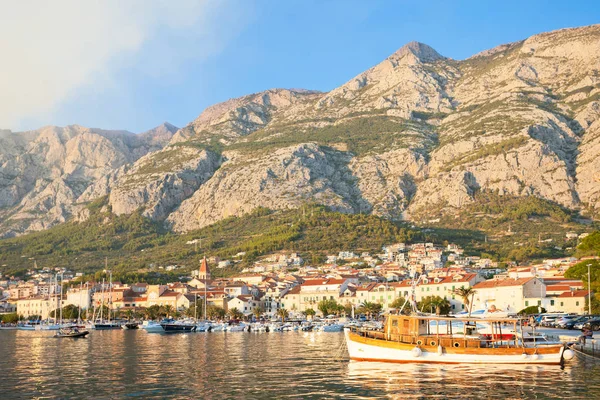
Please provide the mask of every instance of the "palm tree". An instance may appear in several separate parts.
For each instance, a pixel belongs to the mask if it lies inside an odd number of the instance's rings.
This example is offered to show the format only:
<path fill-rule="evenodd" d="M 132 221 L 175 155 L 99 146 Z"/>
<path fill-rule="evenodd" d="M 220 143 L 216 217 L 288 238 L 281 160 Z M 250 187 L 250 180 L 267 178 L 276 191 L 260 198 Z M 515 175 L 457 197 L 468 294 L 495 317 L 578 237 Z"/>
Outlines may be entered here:
<path fill-rule="evenodd" d="M 373 314 L 377 314 L 381 311 L 382 305 L 378 303 L 370 302 L 366 301 L 359 307 L 359 312 L 366 314 L 369 318 L 371 318 Z"/>
<path fill-rule="evenodd" d="M 228 312 L 231 318 L 236 319 L 240 319 L 243 317 L 243 313 L 236 308 L 235 307 L 231 309 Z"/>
<path fill-rule="evenodd" d="M 259 306 L 253 309 L 253 315 L 257 318 L 255 319 L 259 319 L 262 314 L 263 314 L 264 310 L 262 307 Z"/>
<path fill-rule="evenodd" d="M 282 322 L 285 322 L 285 319 L 289 317 L 289 312 L 284 308 L 282 308 L 277 311 L 277 315 L 282 318 Z"/>
<path fill-rule="evenodd" d="M 169 317 L 173 312 L 173 307 L 170 305 L 165 305 L 164 310 L 165 312 L 167 317 Z"/>
<path fill-rule="evenodd" d="M 462 286 L 458 288 L 453 290 L 452 293 L 461 297 L 465 306 L 468 310 L 468 317 L 472 316 L 471 315 L 471 302 L 469 299 L 471 296 L 471 300 L 472 299 L 476 292 L 472 287 L 466 287 Z"/>

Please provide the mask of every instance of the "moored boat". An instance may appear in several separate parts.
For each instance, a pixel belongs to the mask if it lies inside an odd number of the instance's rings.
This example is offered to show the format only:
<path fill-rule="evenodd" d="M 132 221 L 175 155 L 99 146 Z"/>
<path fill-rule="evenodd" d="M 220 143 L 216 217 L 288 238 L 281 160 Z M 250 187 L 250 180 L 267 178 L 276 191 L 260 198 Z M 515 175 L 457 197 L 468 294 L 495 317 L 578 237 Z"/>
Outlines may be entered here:
<path fill-rule="evenodd" d="M 90 332 L 86 330 L 80 330 L 76 327 L 66 327 L 64 328 L 60 328 L 58 332 L 53 336 L 56 338 L 81 338 L 87 336 Z"/>
<path fill-rule="evenodd" d="M 124 330 L 132 330 L 139 329 L 139 324 L 136 322 L 128 322 L 120 326 Z"/>
<path fill-rule="evenodd" d="M 160 324 L 163 329 L 165 333 L 188 332 L 194 332 L 196 329 L 196 323 L 189 321 L 174 321 L 164 321 Z"/>
<path fill-rule="evenodd" d="M 518 320 L 513 318 L 488 319 L 489 331 L 483 334 L 478 331 L 478 318 L 459 318 L 416 315 L 389 315 L 382 330 L 370 330 L 358 328 L 345 328 L 345 336 L 350 359 L 360 361 L 376 361 L 406 363 L 459 363 L 482 364 L 560 364 L 573 358 L 575 353 L 561 344 L 532 345 L 523 340 L 523 335 L 516 335 Z M 513 333 L 508 336 L 507 333 L 509 326 Z"/>

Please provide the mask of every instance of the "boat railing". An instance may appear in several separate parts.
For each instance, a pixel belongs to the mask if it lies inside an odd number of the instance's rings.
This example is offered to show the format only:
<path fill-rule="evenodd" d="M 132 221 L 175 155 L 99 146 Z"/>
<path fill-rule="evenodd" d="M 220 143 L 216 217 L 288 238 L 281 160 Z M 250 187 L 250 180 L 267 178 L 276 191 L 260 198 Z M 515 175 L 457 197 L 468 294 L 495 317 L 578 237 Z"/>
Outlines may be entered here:
<path fill-rule="evenodd" d="M 409 334 L 399 334 L 387 333 L 383 330 L 375 330 L 362 327 L 349 327 L 350 331 L 358 335 L 366 338 L 412 344 L 416 346 L 436 346 L 460 348 L 503 348 L 526 347 L 526 343 L 521 339 L 519 335 L 512 333 L 507 333 L 502 335 L 498 333 L 490 334 L 466 334 L 462 332 L 447 333 Z M 544 345 L 541 341 L 533 344 L 538 345 Z"/>

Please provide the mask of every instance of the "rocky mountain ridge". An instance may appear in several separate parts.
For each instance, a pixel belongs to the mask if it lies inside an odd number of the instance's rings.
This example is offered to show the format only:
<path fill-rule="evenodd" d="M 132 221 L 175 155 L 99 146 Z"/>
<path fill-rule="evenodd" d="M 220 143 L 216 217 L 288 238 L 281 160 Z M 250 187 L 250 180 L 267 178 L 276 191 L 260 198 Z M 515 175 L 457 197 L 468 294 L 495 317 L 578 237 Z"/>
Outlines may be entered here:
<path fill-rule="evenodd" d="M 394 219 L 423 219 L 438 213 L 451 213 L 473 201 L 476 191 L 487 190 L 513 196 L 536 196 L 594 216 L 600 207 L 600 24 L 539 34 L 519 42 L 499 46 L 462 61 L 447 59 L 425 44 L 411 42 L 380 63 L 328 93 L 300 90 L 273 89 L 231 100 L 207 108 L 197 119 L 178 131 L 165 126 L 162 134 L 135 135 L 137 145 L 130 143 L 132 135 L 87 131 L 83 128 L 49 128 L 53 134 L 27 132 L 19 135 L 0 133 L 0 202 L 3 234 L 11 235 L 47 227 L 74 216 L 86 218 L 84 203 L 106 195 L 111 211 L 119 215 L 137 211 L 180 232 L 200 228 L 229 216 L 244 214 L 259 206 L 277 209 L 294 208 L 311 201 L 348 213 L 371 213 Z"/>

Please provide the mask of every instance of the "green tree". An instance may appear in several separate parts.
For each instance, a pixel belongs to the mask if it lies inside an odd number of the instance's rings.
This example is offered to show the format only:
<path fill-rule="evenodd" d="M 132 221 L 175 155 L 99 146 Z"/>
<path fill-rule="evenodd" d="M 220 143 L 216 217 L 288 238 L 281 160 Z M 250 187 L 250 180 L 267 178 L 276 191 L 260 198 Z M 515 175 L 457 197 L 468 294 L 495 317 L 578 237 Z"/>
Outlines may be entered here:
<path fill-rule="evenodd" d="M 239 319 L 243 318 L 244 314 L 238 309 L 235 307 L 228 310 L 228 312 L 229 316 L 233 319 Z"/>
<path fill-rule="evenodd" d="M 539 306 L 535 306 L 537 305 L 533 306 L 530 306 L 523 309 L 518 312 L 518 315 L 529 315 L 536 314 L 540 313 L 539 308 Z M 542 313 L 546 313 L 547 312 L 546 309 L 542 308 Z"/>
<path fill-rule="evenodd" d="M 325 299 L 327 300 L 322 300 L 318 303 L 317 307 L 321 313 L 325 316 L 332 314 L 336 314 L 336 315 L 340 313 L 340 305 L 333 299 Z M 343 305 L 341 308 L 342 308 L 343 311 Z"/>
<path fill-rule="evenodd" d="M 221 307 L 215 305 L 211 305 L 207 307 L 207 314 L 208 318 L 212 320 L 217 319 L 222 319 L 224 318 L 226 314 L 225 310 Z"/>
<path fill-rule="evenodd" d="M 13 324 L 18 322 L 22 318 L 16 313 L 10 313 L 8 314 L 0 315 L 0 319 L 2 323 Z"/>
<path fill-rule="evenodd" d="M 147 319 L 151 320 L 155 320 L 160 317 L 160 307 L 157 305 L 153 305 L 144 309 L 144 314 L 146 318 Z"/>
<path fill-rule="evenodd" d="M 402 310 L 402 314 L 407 315 L 408 315 L 412 312 L 410 303 L 406 302 L 406 299 L 403 297 L 398 297 L 390 304 L 390 308 L 398 309 L 398 313 L 401 309 Z"/>
<path fill-rule="evenodd" d="M 307 317 L 313 318 L 316 313 L 315 309 L 309 308 L 304 311 L 303 310 L 303 314 Z"/>
<path fill-rule="evenodd" d="M 376 315 L 381 311 L 382 307 L 383 306 L 379 303 L 365 301 L 365 302 L 360 305 L 359 310 L 358 308 L 359 313 L 366 314 L 368 318 L 372 318 L 372 316 Z"/>
<path fill-rule="evenodd" d="M 471 310 L 470 303 L 471 305 L 471 300 L 476 292 L 472 287 L 466 287 L 462 286 L 452 291 L 452 294 L 460 296 L 468 312 L 468 317 L 472 316 L 471 315 Z"/>
<path fill-rule="evenodd" d="M 169 305 L 165 305 L 163 309 L 166 317 L 172 317 L 174 313 L 174 311 L 173 306 Z"/>
<path fill-rule="evenodd" d="M 262 307 L 258 306 L 254 308 L 252 312 L 256 319 L 259 319 L 264 312 L 264 309 Z"/>
<path fill-rule="evenodd" d="M 419 310 L 427 312 L 434 312 L 438 315 L 446 315 L 450 312 L 451 306 L 449 301 L 439 296 L 428 296 L 424 298 L 418 304 Z"/>
<path fill-rule="evenodd" d="M 281 318 L 282 322 L 286 322 L 284 321 L 289 317 L 289 313 L 285 308 L 281 308 L 277 310 L 277 315 Z"/>
<path fill-rule="evenodd" d="M 577 256 L 581 257 L 582 256 L 586 256 L 590 255 L 592 256 L 596 256 L 600 255 L 600 231 L 594 231 L 582 240 L 581 242 L 577 247 Z"/>

